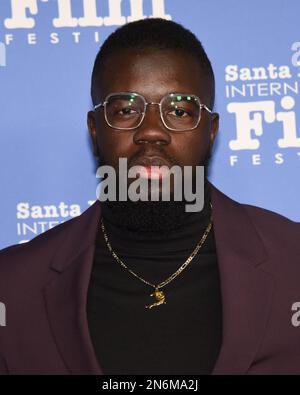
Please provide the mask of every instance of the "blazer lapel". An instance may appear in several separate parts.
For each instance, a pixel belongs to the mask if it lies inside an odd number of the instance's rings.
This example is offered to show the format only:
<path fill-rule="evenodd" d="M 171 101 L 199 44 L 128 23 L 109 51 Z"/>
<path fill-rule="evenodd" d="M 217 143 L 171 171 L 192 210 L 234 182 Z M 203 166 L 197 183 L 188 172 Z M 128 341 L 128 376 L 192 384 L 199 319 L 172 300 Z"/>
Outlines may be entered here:
<path fill-rule="evenodd" d="M 69 231 L 65 232 L 65 236 L 60 245 L 51 266 L 52 271 L 50 280 L 44 289 L 44 294 L 49 321 L 52 333 L 58 349 L 67 369 L 73 374 L 100 374 L 102 373 L 95 354 L 89 333 L 86 312 L 86 305 L 89 281 L 93 262 L 94 251 L 95 247 L 94 242 L 99 221 L 100 215 L 100 205 L 98 201 L 80 216 L 76 218 L 70 226 Z"/>
<path fill-rule="evenodd" d="M 244 208 L 224 195 L 212 186 L 213 219 L 220 275 L 223 313 L 223 338 L 220 353 L 214 369 L 213 374 L 241 374 L 245 373 L 253 361 L 263 338 L 266 327 L 272 301 L 273 279 L 271 275 L 263 270 L 263 264 L 268 258 L 264 245 Z"/>

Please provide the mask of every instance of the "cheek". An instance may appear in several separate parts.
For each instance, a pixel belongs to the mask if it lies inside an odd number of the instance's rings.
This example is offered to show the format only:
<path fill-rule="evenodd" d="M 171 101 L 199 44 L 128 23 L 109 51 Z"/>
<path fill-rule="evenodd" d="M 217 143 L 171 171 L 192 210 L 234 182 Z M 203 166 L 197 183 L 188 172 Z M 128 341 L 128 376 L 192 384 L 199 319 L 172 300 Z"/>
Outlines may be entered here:
<path fill-rule="evenodd" d="M 121 157 L 129 157 L 132 148 L 133 138 L 131 132 L 123 132 L 115 131 L 108 127 L 100 124 L 98 129 L 97 127 L 97 143 L 100 154 L 100 156 L 105 163 L 105 164 L 114 166 L 118 164 L 118 159 Z"/>
<path fill-rule="evenodd" d="M 205 133 L 199 129 L 194 131 L 188 132 L 184 135 L 174 136 L 174 155 L 182 165 L 196 165 L 205 158 L 208 151 L 210 147 L 210 138 L 209 133 Z"/>

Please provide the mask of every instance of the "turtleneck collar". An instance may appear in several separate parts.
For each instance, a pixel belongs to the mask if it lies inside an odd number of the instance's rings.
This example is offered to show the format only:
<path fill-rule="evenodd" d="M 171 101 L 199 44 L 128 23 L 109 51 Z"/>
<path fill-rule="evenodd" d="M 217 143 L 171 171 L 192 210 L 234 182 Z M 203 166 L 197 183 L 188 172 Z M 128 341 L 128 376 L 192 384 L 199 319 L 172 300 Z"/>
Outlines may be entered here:
<path fill-rule="evenodd" d="M 202 236 L 209 222 L 211 214 L 210 199 L 210 188 L 208 183 L 206 183 L 204 208 L 199 212 L 195 212 L 185 213 L 184 221 L 177 227 L 170 230 L 156 231 L 143 231 L 128 229 L 126 225 L 122 226 L 114 220 L 114 215 L 112 215 L 108 207 L 102 207 L 103 220 L 108 238 L 113 248 L 116 252 L 130 254 L 133 249 L 135 254 L 148 255 L 148 256 L 162 253 L 190 251 L 195 246 Z M 104 237 L 100 227 L 99 237 Z"/>

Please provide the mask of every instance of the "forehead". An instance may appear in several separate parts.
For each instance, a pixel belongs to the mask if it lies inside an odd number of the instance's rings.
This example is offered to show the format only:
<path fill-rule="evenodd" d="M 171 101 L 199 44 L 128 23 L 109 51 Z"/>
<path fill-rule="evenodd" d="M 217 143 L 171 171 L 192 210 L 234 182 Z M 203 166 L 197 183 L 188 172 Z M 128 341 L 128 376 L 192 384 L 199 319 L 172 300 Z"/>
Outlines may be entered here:
<path fill-rule="evenodd" d="M 200 97 L 201 101 L 206 101 L 209 96 L 209 88 L 208 79 L 205 75 L 198 60 L 192 55 L 186 53 L 181 50 L 123 50 L 112 54 L 106 59 L 102 74 L 98 80 L 99 84 L 98 88 L 102 101 L 108 93 L 126 91 L 136 92 L 144 95 L 147 100 L 158 100 L 167 93 L 176 92 L 195 94 Z"/>

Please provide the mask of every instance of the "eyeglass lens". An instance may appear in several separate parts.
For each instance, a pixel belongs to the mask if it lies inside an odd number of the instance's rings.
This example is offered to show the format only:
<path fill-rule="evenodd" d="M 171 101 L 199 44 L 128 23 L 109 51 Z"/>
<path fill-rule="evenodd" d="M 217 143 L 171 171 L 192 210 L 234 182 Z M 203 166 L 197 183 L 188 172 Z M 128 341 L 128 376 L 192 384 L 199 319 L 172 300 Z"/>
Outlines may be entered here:
<path fill-rule="evenodd" d="M 161 115 L 166 126 L 172 129 L 179 130 L 186 130 L 194 128 L 198 122 L 200 114 L 200 104 L 196 97 L 192 95 L 170 94 L 164 97 L 161 102 Z M 137 127 L 140 123 L 145 113 L 146 107 L 144 99 L 139 95 L 132 93 L 113 94 L 107 99 L 106 108 L 106 117 L 109 124 L 113 127 L 123 129 L 128 129 Z"/>

